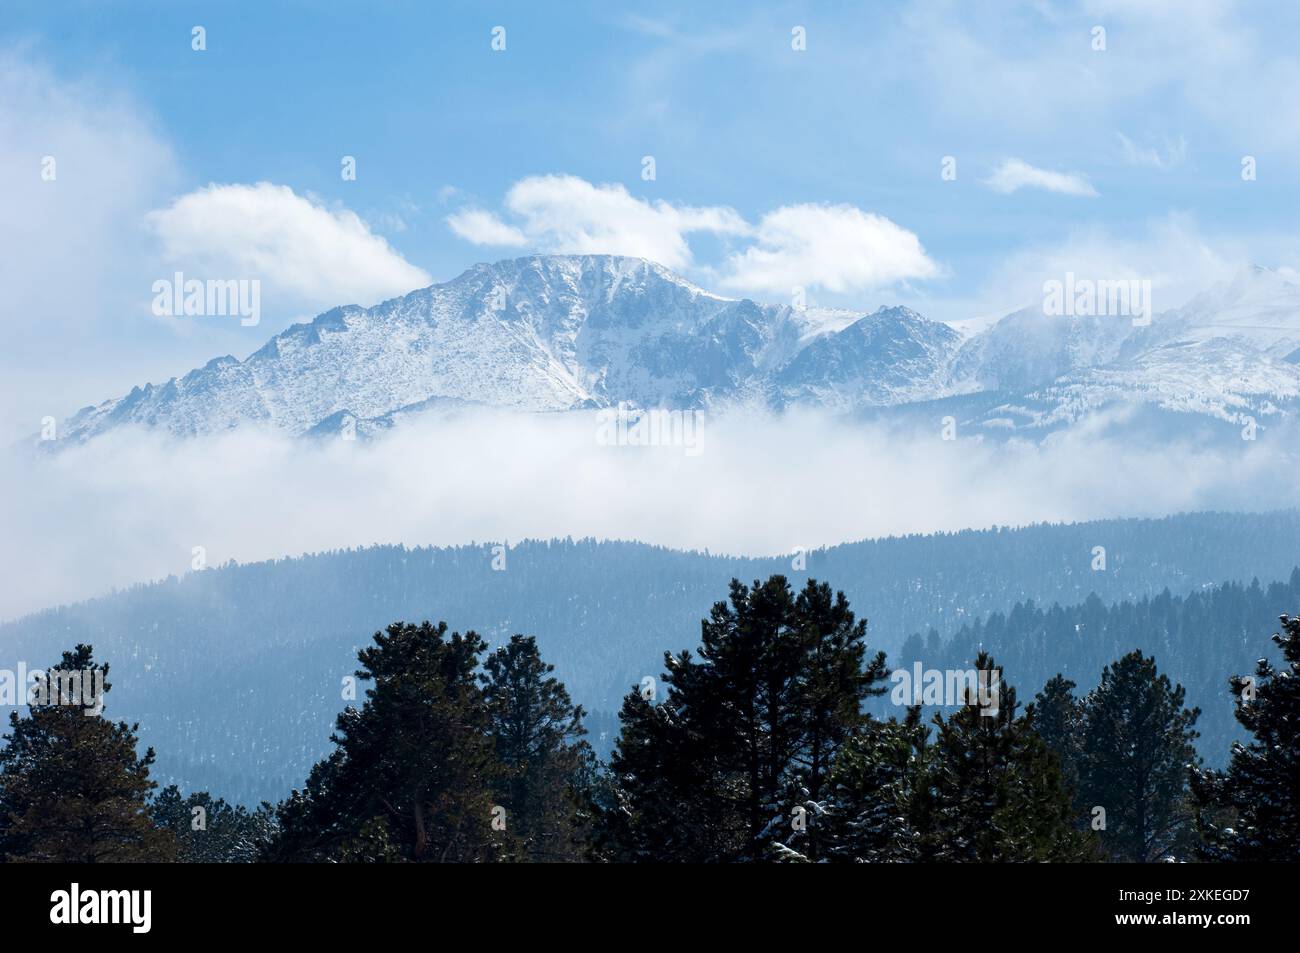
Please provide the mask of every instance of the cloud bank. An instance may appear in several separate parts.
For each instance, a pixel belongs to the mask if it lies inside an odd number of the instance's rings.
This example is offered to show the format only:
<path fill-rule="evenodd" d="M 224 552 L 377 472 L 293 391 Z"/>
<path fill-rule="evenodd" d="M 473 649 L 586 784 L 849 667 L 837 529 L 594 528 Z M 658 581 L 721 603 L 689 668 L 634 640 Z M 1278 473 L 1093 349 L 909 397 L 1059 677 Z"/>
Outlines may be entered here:
<path fill-rule="evenodd" d="M 744 554 L 772 554 L 874 536 L 1049 521 L 1157 515 L 1206 508 L 1255 510 L 1300 504 L 1293 453 L 1281 434 L 1226 447 L 1121 439 L 1086 427 L 1040 446 L 941 440 L 940 423 L 922 432 L 853 424 L 811 411 L 778 416 L 738 411 L 704 418 L 698 456 L 677 447 L 602 446 L 595 414 L 520 415 L 483 411 L 413 422 L 373 443 L 332 439 L 317 444 L 250 430 L 178 443 L 147 432 L 121 432 L 40 460 L 10 453 L 0 458 L 0 520 L 7 530 L 0 542 L 0 619 L 190 569 L 194 547 L 203 546 L 210 565 L 376 543 L 445 544 L 589 535 Z"/>

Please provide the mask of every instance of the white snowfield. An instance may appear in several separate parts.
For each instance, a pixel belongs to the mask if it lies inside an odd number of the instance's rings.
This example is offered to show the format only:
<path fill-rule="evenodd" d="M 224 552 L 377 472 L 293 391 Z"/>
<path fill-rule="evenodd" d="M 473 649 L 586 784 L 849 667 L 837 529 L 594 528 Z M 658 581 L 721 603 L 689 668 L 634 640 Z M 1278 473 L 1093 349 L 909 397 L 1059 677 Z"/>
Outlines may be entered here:
<path fill-rule="evenodd" d="M 450 406 L 485 405 L 531 412 L 551 412 L 629 404 L 645 408 L 705 408 L 735 401 L 756 401 L 773 408 L 810 405 L 845 412 L 976 394 L 1002 395 L 1005 400 L 975 424 L 989 428 L 1033 429 L 1067 424 L 1115 402 L 1136 402 L 1233 421 L 1246 414 L 1284 414 L 1286 403 L 1300 395 L 1300 286 L 1281 274 L 1256 267 L 1139 328 L 1127 317 L 1046 316 L 1039 307 L 1013 313 L 970 338 L 904 307 L 882 308 L 870 314 L 763 304 L 712 295 L 653 262 L 626 256 L 532 256 L 476 266 L 456 278 L 368 308 L 344 305 L 280 333 L 242 362 L 228 355 L 161 385 L 150 384 L 77 413 L 65 423 L 60 436 L 80 441 L 125 424 L 143 425 L 179 436 L 201 435 L 253 423 L 297 434 L 328 431 L 350 416 L 365 430 L 390 426 L 405 416 Z"/>

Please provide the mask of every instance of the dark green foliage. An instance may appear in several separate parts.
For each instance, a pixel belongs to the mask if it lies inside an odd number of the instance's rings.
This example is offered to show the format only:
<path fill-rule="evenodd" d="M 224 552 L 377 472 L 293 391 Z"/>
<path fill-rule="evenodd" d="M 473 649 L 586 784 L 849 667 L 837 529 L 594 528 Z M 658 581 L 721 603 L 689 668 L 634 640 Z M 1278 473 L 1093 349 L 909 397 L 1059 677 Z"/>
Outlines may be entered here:
<path fill-rule="evenodd" d="M 923 859 L 965 862 L 1018 862 L 1080 860 L 1089 854 L 1086 839 L 1073 828 L 1070 793 L 1062 783 L 1058 760 L 1034 729 L 1032 711 L 1017 717 L 1016 690 L 1000 678 L 1000 672 L 991 656 L 981 652 L 973 668 L 988 675 L 988 690 L 968 691 L 965 703 L 945 720 L 936 715 L 936 736 L 929 752 L 932 822 L 925 832 Z"/>
<path fill-rule="evenodd" d="M 1187 800 L 1188 770 L 1196 762 L 1194 726 L 1200 711 L 1184 707 L 1185 690 L 1157 671 L 1155 660 L 1135 650 L 1104 669 L 1100 683 L 1084 700 L 1082 723 L 1079 730 L 1079 802 L 1089 814 L 1096 806 L 1105 809 L 1106 826 L 1099 839 L 1104 850 L 1114 858 L 1134 862 L 1152 862 L 1172 855 L 1184 856 L 1192 822 Z"/>
<path fill-rule="evenodd" d="M 794 677 L 801 715 L 801 744 L 794 749 L 795 774 L 807 797 L 818 800 L 836 754 L 847 739 L 866 722 L 861 709 L 866 699 L 885 693 L 880 684 L 888 677 L 883 651 L 869 660 L 866 656 L 866 619 L 856 619 L 843 592 L 833 595 L 829 585 L 810 582 L 797 597 L 794 616 L 801 657 Z"/>
<path fill-rule="evenodd" d="M 1077 793 L 1080 771 L 1083 706 L 1073 693 L 1076 684 L 1058 673 L 1047 682 L 1043 690 L 1036 695 L 1032 710 L 1033 723 L 1036 731 L 1058 758 L 1063 782 L 1067 789 Z"/>
<path fill-rule="evenodd" d="M 1035 731 L 1031 710 L 1018 717 L 1015 690 L 1002 681 L 992 658 L 981 653 L 974 670 L 987 673 L 986 680 L 965 687 L 962 704 L 947 717 L 933 717 L 934 734 L 922 723 L 921 706 L 909 707 L 903 721 L 869 722 L 841 747 L 817 821 L 823 831 L 826 860 L 860 862 L 1026 862 L 1087 860 L 1093 855 L 1090 840 L 1073 825 L 1069 791 L 1062 781 L 1057 758 Z"/>
<path fill-rule="evenodd" d="M 724 786 L 712 757 L 714 740 L 695 719 L 679 709 L 675 699 L 660 704 L 635 689 L 626 696 L 620 716 L 623 727 L 610 763 L 610 784 L 597 816 L 597 845 L 601 858 L 621 861 L 706 862 L 738 857 L 745 846 L 746 828 L 732 807 L 733 797 L 717 798 L 714 792 Z M 668 659 L 670 671 L 679 663 L 692 664 L 687 652 Z"/>
<path fill-rule="evenodd" d="M 554 667 L 542 661 L 534 638 L 518 635 L 486 658 L 483 694 L 500 769 L 496 786 L 497 800 L 506 810 L 506 823 L 519 859 L 548 862 L 579 859 L 584 851 L 582 831 L 582 800 L 592 781 L 593 755 L 583 739 L 582 707 L 573 705 L 563 684 L 552 675 Z"/>
<path fill-rule="evenodd" d="M 79 644 L 48 673 L 53 685 L 62 674 L 99 672 L 103 680 L 98 705 L 88 705 L 94 694 L 87 687 L 78 704 L 60 704 L 59 692 L 53 689 L 43 703 L 33 702 L 26 718 L 11 712 L 6 746 L 0 753 L 0 856 L 4 861 L 85 863 L 163 861 L 174 859 L 177 845 L 169 832 L 154 825 L 146 803 L 155 786 L 148 773 L 155 757 L 152 748 L 137 756 L 137 725 L 110 721 L 102 716 L 103 695 L 109 692 L 108 666 L 95 664 L 90 645 Z"/>
<path fill-rule="evenodd" d="M 190 790 L 209 790 L 245 805 L 282 797 L 328 751 L 327 730 L 343 706 L 336 693 L 321 690 L 355 661 L 354 634 L 372 632 L 377 620 L 423 618 L 430 605 L 499 646 L 518 630 L 533 635 L 576 702 L 612 720 L 629 685 L 658 670 L 665 647 L 692 644 L 701 619 L 732 578 L 754 579 L 789 570 L 789 559 L 738 559 L 627 542 L 525 541 L 509 549 L 509 572 L 492 572 L 489 546 L 423 547 L 377 546 L 253 564 L 220 566 L 0 624 L 0 641 L 15 659 L 57 658 L 72 631 L 106 657 L 153 659 L 152 669 L 135 671 L 114 692 L 114 712 L 145 725 L 143 741 L 159 750 L 158 774 Z M 1146 617 L 1118 631 L 1074 630 L 1073 623 L 1089 621 L 1067 610 L 1045 630 L 1005 626 L 1007 608 L 1030 599 L 1042 607 L 1081 605 L 1093 591 L 1105 605 L 1170 590 L 1182 595 L 1219 580 L 1286 579 L 1300 560 L 1300 511 L 1263 514 L 1183 514 L 1176 517 L 943 533 L 849 543 L 807 553 L 809 573 L 837 583 L 853 605 L 870 610 L 873 644 L 904 668 L 914 657 L 941 669 L 948 663 L 927 653 L 923 637 L 931 627 L 948 636 L 966 623 L 1003 612 L 1003 629 L 962 640 L 951 661 L 969 660 L 981 641 L 1023 685 L 1038 686 L 1059 670 L 1087 691 L 1105 664 L 1136 647 L 1156 656 L 1206 714 L 1201 729 L 1207 758 L 1222 758 L 1237 730 L 1225 704 L 1221 724 L 1210 703 L 1220 701 L 1224 672 L 1253 670 L 1256 636 L 1300 600 L 1236 590 L 1209 615 L 1199 610 L 1167 611 L 1156 595 Z M 1108 570 L 1089 571 L 1090 549 L 1107 546 Z M 912 631 L 921 633 L 915 657 L 897 650 Z M 592 746 L 604 754 L 598 727 L 588 720 Z"/>
<path fill-rule="evenodd" d="M 840 748 L 815 824 L 821 828 L 824 845 L 823 858 L 833 861 L 868 862 L 892 862 L 924 860 L 933 852 L 931 835 L 934 804 L 930 789 L 929 730 L 921 722 L 921 709 L 911 707 L 903 721 L 869 722 Z"/>
<path fill-rule="evenodd" d="M 253 863 L 270 842 L 275 830 L 274 808 L 265 803 L 252 812 L 240 805 L 233 805 L 200 791 L 183 798 L 177 786 L 169 786 L 158 793 L 149 811 L 157 827 L 171 832 L 177 843 L 177 860 L 191 863 Z"/>
<path fill-rule="evenodd" d="M 506 852 L 508 836 L 491 825 L 496 815 L 493 791 L 502 778 L 489 729 L 489 717 L 477 671 L 485 643 L 474 632 L 447 635 L 446 623 L 416 625 L 395 623 L 359 653 L 361 681 L 372 682 L 361 710 L 349 707 L 338 717 L 332 754 L 314 767 L 303 790 L 294 792 L 276 811 L 281 830 L 267 855 L 274 860 L 401 861 L 477 861 L 497 859 Z"/>
<path fill-rule="evenodd" d="M 1198 812 L 1198 823 L 1204 837 L 1203 856 L 1209 860 L 1260 861 L 1300 861 L 1300 618 L 1281 616 L 1282 632 L 1272 637 L 1281 651 L 1283 663 L 1276 667 L 1264 658 L 1258 661 L 1253 679 L 1236 676 L 1229 681 L 1236 701 L 1236 717 L 1251 738 L 1248 743 L 1234 745 L 1226 772 L 1194 772 L 1192 777 Z"/>
<path fill-rule="evenodd" d="M 785 848 L 815 859 L 819 851 L 814 825 L 796 826 L 795 815 L 826 784 L 836 752 L 866 720 L 861 707 L 885 676 L 883 654 L 865 661 L 865 621 L 856 621 L 844 596 L 811 579 L 797 598 L 783 575 L 747 587 L 733 579 L 729 603 L 718 602 L 702 625 L 698 658 L 688 652 L 665 656 L 664 698 L 659 705 L 634 688 L 622 708 L 623 731 L 610 764 L 618 803 L 605 825 L 605 838 L 615 856 L 624 858 L 717 861 L 764 859 Z"/>

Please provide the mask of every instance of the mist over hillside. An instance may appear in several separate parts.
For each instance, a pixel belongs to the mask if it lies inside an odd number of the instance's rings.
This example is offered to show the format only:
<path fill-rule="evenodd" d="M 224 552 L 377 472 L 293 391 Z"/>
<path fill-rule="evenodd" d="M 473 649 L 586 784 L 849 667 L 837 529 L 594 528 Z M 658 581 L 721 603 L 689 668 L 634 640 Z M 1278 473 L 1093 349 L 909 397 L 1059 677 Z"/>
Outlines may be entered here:
<path fill-rule="evenodd" d="M 342 680 L 356 669 L 355 653 L 373 633 L 393 621 L 445 620 L 453 629 L 476 631 L 500 645 L 514 632 L 536 636 L 547 659 L 578 701 L 594 713 L 615 712 L 623 694 L 647 675 L 658 677 L 664 652 L 695 647 L 701 621 L 734 576 L 747 581 L 782 572 L 797 583 L 807 576 L 825 580 L 848 594 L 854 609 L 869 620 L 868 641 L 894 661 L 908 636 L 934 629 L 946 638 L 992 614 L 1032 599 L 1040 607 L 1191 593 L 1228 581 L 1286 580 L 1300 563 L 1300 512 L 1198 514 L 872 539 L 807 553 L 799 557 L 738 558 L 633 543 L 588 540 L 525 541 L 501 552 L 490 545 L 407 549 L 398 545 L 335 552 L 240 566 L 235 563 L 47 611 L 0 626 L 8 667 L 20 660 L 37 667 L 57 659 L 59 651 L 89 641 L 113 667 L 113 716 L 140 720 L 143 741 L 159 751 L 159 776 L 243 799 L 277 798 L 301 782 L 310 764 L 325 751 L 334 717 L 343 706 Z M 1036 656 L 1018 642 L 1020 629 L 980 629 L 984 646 L 1007 658 L 1008 678 L 1021 684 L 1023 699 L 1041 687 L 1033 679 L 1052 666 L 1050 653 Z M 1143 634 L 1132 647 L 1159 647 L 1162 665 L 1176 672 L 1184 648 L 1166 632 Z M 1244 664 L 1259 653 L 1243 632 L 1222 633 L 1237 640 L 1215 649 L 1214 672 L 1245 652 Z M 1194 651 L 1218 644 L 1217 630 L 1199 632 Z M 1113 648 L 1080 655 L 1077 676 Z M 1019 678 L 1020 658 L 1038 658 L 1028 676 Z M 967 635 L 946 653 L 956 658 L 967 648 Z M 1300 607 L 1268 606 L 1267 617 Z M 1098 569 L 1097 547 L 1104 547 L 1105 569 Z M 598 734 L 608 717 L 593 722 Z"/>

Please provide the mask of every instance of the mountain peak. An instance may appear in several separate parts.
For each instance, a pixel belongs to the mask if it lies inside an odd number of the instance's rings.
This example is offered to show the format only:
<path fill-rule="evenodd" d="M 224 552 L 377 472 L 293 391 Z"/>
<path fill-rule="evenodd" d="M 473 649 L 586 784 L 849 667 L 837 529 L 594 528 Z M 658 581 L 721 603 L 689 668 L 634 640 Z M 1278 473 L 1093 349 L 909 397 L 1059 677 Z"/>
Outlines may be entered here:
<path fill-rule="evenodd" d="M 1179 336 L 1193 342 L 1223 337 L 1250 345 L 1271 356 L 1282 357 L 1300 347 L 1300 277 L 1289 270 L 1276 270 L 1252 264 L 1242 267 L 1228 280 L 1213 286 L 1193 297 L 1175 315 L 1180 324 Z"/>
<path fill-rule="evenodd" d="M 130 423 L 189 437 L 255 423 L 296 435 L 329 432 L 346 416 L 377 431 L 434 408 L 486 405 L 538 413 L 630 404 L 681 410 L 758 399 L 776 408 L 800 405 L 846 410 L 912 403 L 979 391 L 1032 396 L 1048 385 L 1074 386 L 1086 371 L 1102 374 L 1086 402 L 1068 393 L 1079 406 L 1144 390 L 1136 379 L 1120 391 L 1102 385 L 1119 373 L 1152 381 L 1144 392 L 1161 395 L 1161 382 L 1174 381 L 1179 393 L 1208 384 L 1217 365 L 1255 354 L 1269 367 L 1232 387 L 1291 393 L 1300 346 L 1300 286 L 1289 273 L 1253 266 L 1138 334 L 1130 321 L 1112 316 L 1053 321 L 1036 308 L 1014 313 L 969 339 L 903 305 L 881 306 L 868 313 L 843 309 L 801 309 L 713 295 L 653 261 L 629 255 L 531 255 L 473 266 L 455 278 L 370 307 L 341 306 L 278 333 L 242 362 L 226 354 L 163 384 L 136 387 L 123 397 L 79 410 L 60 430 L 75 441 Z M 1195 346 L 1223 342 L 1228 350 Z"/>
<path fill-rule="evenodd" d="M 124 398 L 80 411 L 65 425 L 64 434 L 78 440 L 129 422 L 187 436 L 255 423 L 302 435 L 348 416 L 361 420 L 385 421 L 399 409 L 444 405 L 448 400 L 532 411 L 558 411 L 630 402 L 645 407 L 692 408 L 765 394 L 777 404 L 834 397 L 832 404 L 895 403 L 908 394 L 929 396 L 942 377 L 956 334 L 904 307 L 882 308 L 870 315 L 849 311 L 805 311 L 712 294 L 658 263 L 632 255 L 531 255 L 473 266 L 455 278 L 370 307 L 340 306 L 279 332 L 242 363 L 227 355 L 157 387 L 136 388 Z"/>
<path fill-rule="evenodd" d="M 679 287 L 694 295 L 725 301 L 733 300 L 703 289 L 670 269 L 652 260 L 641 257 L 609 254 L 534 254 L 513 259 L 478 263 L 448 284 L 453 284 L 467 278 L 487 276 L 508 282 L 530 275 L 546 279 L 581 283 L 604 281 L 616 287 L 631 284 L 661 282 Z"/>

